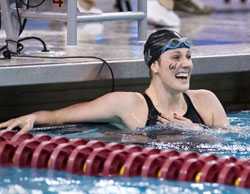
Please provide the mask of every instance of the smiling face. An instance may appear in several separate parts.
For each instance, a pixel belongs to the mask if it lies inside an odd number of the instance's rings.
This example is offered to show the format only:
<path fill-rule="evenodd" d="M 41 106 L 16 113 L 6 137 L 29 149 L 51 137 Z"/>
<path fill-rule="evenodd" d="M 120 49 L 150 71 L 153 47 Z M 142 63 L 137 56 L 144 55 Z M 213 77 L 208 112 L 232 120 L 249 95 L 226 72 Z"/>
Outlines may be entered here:
<path fill-rule="evenodd" d="M 162 54 L 161 55 L 159 59 L 154 62 L 151 66 L 152 76 L 153 79 L 159 79 L 164 86 L 164 87 L 173 92 L 183 92 L 189 89 L 190 81 L 191 74 L 193 66 L 191 58 L 191 54 L 190 49 L 186 48 L 179 48 L 177 49 L 172 49 L 167 51 Z"/>

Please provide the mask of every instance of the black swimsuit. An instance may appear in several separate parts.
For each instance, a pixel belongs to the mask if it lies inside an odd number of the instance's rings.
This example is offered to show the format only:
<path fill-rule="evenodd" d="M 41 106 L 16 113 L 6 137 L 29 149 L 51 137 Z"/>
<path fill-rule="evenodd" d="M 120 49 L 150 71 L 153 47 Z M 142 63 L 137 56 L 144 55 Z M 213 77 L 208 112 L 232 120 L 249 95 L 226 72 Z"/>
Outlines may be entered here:
<path fill-rule="evenodd" d="M 184 95 L 185 102 L 187 103 L 187 112 L 182 116 L 189 119 L 194 123 L 205 124 L 203 120 L 200 115 L 195 108 L 190 98 L 187 94 L 183 93 Z M 158 120 L 158 116 L 162 114 L 156 109 L 151 100 L 147 94 L 143 93 L 143 95 L 146 101 L 148 108 L 148 115 L 147 119 L 146 126 L 154 125 L 156 124 Z"/>

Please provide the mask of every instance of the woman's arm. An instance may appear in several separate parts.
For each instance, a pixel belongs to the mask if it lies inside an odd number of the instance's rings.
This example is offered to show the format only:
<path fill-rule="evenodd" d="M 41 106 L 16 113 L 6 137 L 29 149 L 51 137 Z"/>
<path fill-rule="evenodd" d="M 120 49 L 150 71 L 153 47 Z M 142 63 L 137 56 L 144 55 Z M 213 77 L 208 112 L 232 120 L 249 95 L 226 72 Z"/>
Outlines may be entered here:
<path fill-rule="evenodd" d="M 229 127 L 229 121 L 227 117 L 226 113 L 221 103 L 214 93 L 210 92 L 208 92 L 209 101 L 208 101 L 211 106 L 213 109 L 212 121 L 213 127 L 221 128 L 225 128 Z"/>
<path fill-rule="evenodd" d="M 12 129 L 16 127 L 20 127 L 22 131 L 23 130 L 28 130 L 32 128 L 34 124 L 60 124 L 72 122 L 98 121 L 109 120 L 113 119 L 119 115 L 119 105 L 118 101 L 120 100 L 122 95 L 118 92 L 113 92 L 115 93 L 110 93 L 89 102 L 85 102 L 77 104 L 64 108 L 53 111 L 43 111 L 35 112 L 31 114 L 19 117 L 14 119 L 10 119 L 10 120 L 0 124 L 0 128 Z"/>
<path fill-rule="evenodd" d="M 208 115 L 209 121 L 209 126 L 215 128 L 227 128 L 229 125 L 229 121 L 227 117 L 226 113 L 221 103 L 214 93 L 208 90 L 198 90 L 199 92 L 199 98 L 200 102 L 199 105 L 202 106 L 201 109 L 204 112 L 206 112 L 205 115 Z M 208 114 L 209 112 L 209 116 Z"/>
<path fill-rule="evenodd" d="M 88 102 L 79 103 L 68 107 L 57 110 L 52 112 L 54 120 L 57 123 L 80 122 L 91 121 L 104 121 L 112 119 L 118 116 L 119 105 L 118 100 L 121 95 L 120 92 L 113 92 L 115 93 L 110 93 Z"/>

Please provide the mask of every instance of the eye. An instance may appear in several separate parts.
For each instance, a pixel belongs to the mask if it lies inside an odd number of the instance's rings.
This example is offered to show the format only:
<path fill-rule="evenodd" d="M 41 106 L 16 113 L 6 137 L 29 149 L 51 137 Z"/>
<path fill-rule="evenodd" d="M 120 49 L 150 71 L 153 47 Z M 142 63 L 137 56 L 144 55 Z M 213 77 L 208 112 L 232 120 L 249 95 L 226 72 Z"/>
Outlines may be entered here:
<path fill-rule="evenodd" d="M 171 58 L 174 60 L 180 60 L 181 56 L 179 55 L 173 55 Z"/>
<path fill-rule="evenodd" d="M 191 54 L 187 54 L 186 57 L 187 59 L 191 59 Z"/>

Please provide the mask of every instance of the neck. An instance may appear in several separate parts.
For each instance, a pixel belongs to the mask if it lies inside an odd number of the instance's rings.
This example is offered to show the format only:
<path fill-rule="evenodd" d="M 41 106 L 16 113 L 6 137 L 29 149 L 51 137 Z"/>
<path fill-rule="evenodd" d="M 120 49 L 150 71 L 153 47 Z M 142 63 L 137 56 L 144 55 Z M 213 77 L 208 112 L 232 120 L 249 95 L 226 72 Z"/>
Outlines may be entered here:
<path fill-rule="evenodd" d="M 187 109 L 185 101 L 182 92 L 172 91 L 161 84 L 156 84 L 153 82 L 152 81 L 149 87 L 146 91 L 146 92 L 150 97 L 157 109 L 159 111 L 162 113 L 169 114 L 178 113 L 180 114 L 185 113 L 186 108 Z"/>

